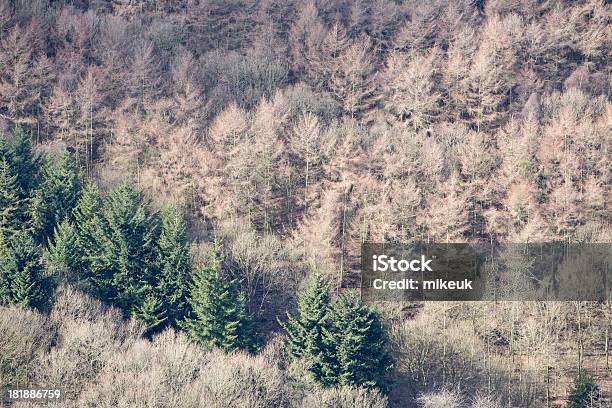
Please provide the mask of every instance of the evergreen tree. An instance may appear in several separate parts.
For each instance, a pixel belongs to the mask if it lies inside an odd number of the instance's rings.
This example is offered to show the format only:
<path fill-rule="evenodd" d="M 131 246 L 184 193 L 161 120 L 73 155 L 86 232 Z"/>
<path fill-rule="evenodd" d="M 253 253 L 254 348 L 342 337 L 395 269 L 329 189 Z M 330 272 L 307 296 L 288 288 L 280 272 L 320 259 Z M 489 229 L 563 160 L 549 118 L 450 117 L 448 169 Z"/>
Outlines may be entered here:
<path fill-rule="evenodd" d="M 169 323 L 174 325 L 184 318 L 187 305 L 187 294 L 188 284 L 191 274 L 190 257 L 186 234 L 186 227 L 182 216 L 175 208 L 169 207 L 162 211 L 162 220 L 161 231 L 158 243 L 158 251 L 157 266 L 158 272 L 156 290 L 162 303 L 167 310 Z"/>
<path fill-rule="evenodd" d="M 295 319 L 287 312 L 288 319 L 286 323 L 280 323 L 287 332 L 289 337 L 289 348 L 291 353 L 296 357 L 301 358 L 305 358 L 314 377 L 319 380 L 323 377 L 322 366 L 322 362 L 324 358 L 323 328 L 327 321 L 329 305 L 329 284 L 321 275 L 316 275 L 311 278 L 306 287 L 299 296 L 297 309 L 298 315 Z"/>
<path fill-rule="evenodd" d="M 0 130 L 0 160 L 4 160 L 11 161 L 11 156 L 8 144 L 5 136 L 2 130 Z"/>
<path fill-rule="evenodd" d="M 48 237 L 52 236 L 54 227 L 64 218 L 69 215 L 76 204 L 79 198 L 81 190 L 81 173 L 78 169 L 75 162 L 72 157 L 67 154 L 58 160 L 50 161 L 45 167 L 40 188 L 36 192 L 32 198 L 31 211 L 31 222 L 36 237 L 40 242 L 44 242 Z"/>
<path fill-rule="evenodd" d="M 385 390 L 388 386 L 385 377 L 393 367 L 393 360 L 386 350 L 387 337 L 379 315 L 364 305 L 354 294 L 342 295 L 332 306 L 329 315 L 329 325 L 322 330 L 326 349 L 322 367 L 323 375 L 321 382 L 325 385 L 341 385 L 375 387 Z"/>
<path fill-rule="evenodd" d="M 569 397 L 567 408 L 585 408 L 595 406 L 594 403 L 599 402 L 599 387 L 594 383 L 592 379 L 583 373 L 581 373 L 576 379 L 573 390 Z"/>
<path fill-rule="evenodd" d="M 20 227 L 20 214 L 22 201 L 19 197 L 19 192 L 16 180 L 17 178 L 12 174 L 10 166 L 7 160 L 3 158 L 0 161 L 0 230 L 4 230 L 5 236 L 8 237 Z"/>
<path fill-rule="evenodd" d="M 16 126 L 13 132 L 13 138 L 9 146 L 10 164 L 14 174 L 17 176 L 17 181 L 22 199 L 29 197 L 32 193 L 39 185 L 44 161 L 42 156 L 34 151 L 30 134 L 23 131 L 20 126 Z"/>
<path fill-rule="evenodd" d="M 90 266 L 94 281 L 103 299 L 113 301 L 127 313 L 131 312 L 133 307 L 137 305 L 144 294 L 146 284 L 155 276 L 154 263 L 155 242 L 157 238 L 158 221 L 157 214 L 149 212 L 148 203 L 140 192 L 135 191 L 127 182 L 123 182 L 106 196 L 101 209 L 102 219 L 102 231 L 93 231 L 97 236 L 95 242 L 98 247 L 96 255 L 90 258 Z"/>
<path fill-rule="evenodd" d="M 80 271 L 80 256 L 78 245 L 78 237 L 73 225 L 65 218 L 54 230 L 53 240 L 49 240 L 48 245 L 48 253 L 47 258 L 48 270 L 57 276 L 63 277 L 73 282 L 79 275 Z"/>
<path fill-rule="evenodd" d="M 88 274 L 92 260 L 98 256 L 100 252 L 100 247 L 98 244 L 102 239 L 105 229 L 102 222 L 101 215 L 101 202 L 99 192 L 95 183 L 88 183 L 84 188 L 80 198 L 72 212 L 75 222 L 75 227 L 77 235 L 77 242 L 79 257 L 79 262 L 82 268 L 83 277 L 90 277 Z"/>
<path fill-rule="evenodd" d="M 2 302 L 11 303 L 26 307 L 38 307 L 42 305 L 43 291 L 43 282 L 42 275 L 43 267 L 39 249 L 29 234 L 24 231 L 19 231 L 13 235 L 10 244 L 0 244 L 4 249 L 0 248 L 0 251 L 5 253 L 0 255 L 6 262 L 0 263 L 0 285 L 3 296 Z"/>
<path fill-rule="evenodd" d="M 2 228 L 0 228 L 0 304 L 10 303 L 10 284 L 8 272 L 12 269 L 8 266 L 12 261 L 9 257 L 9 250 L 7 240 L 5 239 L 4 232 Z"/>
<path fill-rule="evenodd" d="M 144 322 L 146 326 L 145 336 L 149 336 L 161 330 L 166 323 L 168 318 L 167 315 L 166 307 L 160 299 L 151 293 L 149 293 L 139 304 L 134 307 L 133 311 L 133 315 Z"/>
<path fill-rule="evenodd" d="M 194 281 L 190 289 L 189 303 L 191 307 L 191 316 L 187 318 L 183 325 L 191 337 L 198 343 L 207 348 L 218 347 L 226 350 L 245 349 L 254 350 L 254 340 L 250 325 L 250 321 L 247 315 L 245 295 L 238 293 L 235 282 L 226 282 L 221 275 L 219 257 L 215 252 L 207 265 L 199 270 L 194 277 Z"/>

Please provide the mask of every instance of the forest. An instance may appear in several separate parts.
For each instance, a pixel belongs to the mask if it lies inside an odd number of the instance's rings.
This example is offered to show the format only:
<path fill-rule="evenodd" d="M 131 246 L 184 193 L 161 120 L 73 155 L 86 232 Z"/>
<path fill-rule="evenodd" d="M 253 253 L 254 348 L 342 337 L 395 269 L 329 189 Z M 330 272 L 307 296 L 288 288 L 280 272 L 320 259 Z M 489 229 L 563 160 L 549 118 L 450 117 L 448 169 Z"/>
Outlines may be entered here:
<path fill-rule="evenodd" d="M 382 407 L 460 408 L 544 407 L 599 408 L 612 406 L 611 340 L 612 308 L 609 301 L 366 302 L 360 297 L 360 252 L 362 243 L 505 243 L 550 242 L 611 244 L 609 137 L 612 133 L 611 6 L 606 0 L 96 0 L 0 0 L 0 388 L 62 388 L 64 407 Z M 522 260 L 509 257 L 505 265 L 520 274 Z M 47 403 L 23 400 L 9 406 L 32 407 Z"/>

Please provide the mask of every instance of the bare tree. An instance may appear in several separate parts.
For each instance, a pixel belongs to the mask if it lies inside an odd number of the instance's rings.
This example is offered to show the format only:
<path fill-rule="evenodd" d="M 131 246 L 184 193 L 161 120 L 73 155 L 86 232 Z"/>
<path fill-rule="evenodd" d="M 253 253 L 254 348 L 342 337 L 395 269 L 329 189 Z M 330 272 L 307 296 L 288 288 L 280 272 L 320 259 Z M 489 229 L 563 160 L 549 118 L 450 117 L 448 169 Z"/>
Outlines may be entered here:
<path fill-rule="evenodd" d="M 320 171 L 319 165 L 322 159 L 321 138 L 322 134 L 318 119 L 314 114 L 305 114 L 300 119 L 296 126 L 294 127 L 290 144 L 291 148 L 297 156 L 304 167 L 303 173 L 304 183 L 304 201 L 307 206 L 309 199 L 309 192 L 308 194 L 309 180 L 312 184 L 312 178 L 316 176 Z"/>
<path fill-rule="evenodd" d="M 381 77 L 382 84 L 385 94 L 385 106 L 396 116 L 412 125 L 415 130 L 427 127 L 437 115 L 439 98 L 442 94 L 436 89 L 435 80 L 438 69 L 439 53 L 435 49 L 424 55 L 419 55 L 409 59 L 408 55 L 400 53 L 391 54 L 387 61 L 387 67 L 385 72 Z"/>

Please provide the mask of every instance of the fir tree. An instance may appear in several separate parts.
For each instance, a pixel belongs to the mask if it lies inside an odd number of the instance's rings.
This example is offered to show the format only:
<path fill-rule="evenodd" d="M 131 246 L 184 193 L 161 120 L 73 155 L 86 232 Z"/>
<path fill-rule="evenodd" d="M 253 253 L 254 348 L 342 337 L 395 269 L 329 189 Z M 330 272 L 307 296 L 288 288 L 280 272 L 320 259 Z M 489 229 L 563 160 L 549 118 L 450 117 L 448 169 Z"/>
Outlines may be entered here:
<path fill-rule="evenodd" d="M 19 197 L 19 192 L 16 180 L 16 176 L 12 174 L 8 161 L 5 159 L 0 159 L 0 230 L 4 230 L 5 236 L 8 237 L 19 228 L 21 223 L 19 214 L 21 210 L 22 201 Z"/>
<path fill-rule="evenodd" d="M 0 256 L 4 257 L 7 261 L 0 264 L 0 272 L 3 297 L 3 301 L 25 307 L 38 307 L 42 305 L 43 291 L 43 282 L 42 275 L 43 267 L 39 249 L 29 234 L 24 231 L 19 231 L 13 235 L 10 244 L 0 251 L 7 253 Z"/>
<path fill-rule="evenodd" d="M 162 217 L 161 233 L 158 242 L 158 250 L 157 267 L 158 271 L 157 282 L 157 292 L 164 306 L 167 310 L 169 323 L 174 325 L 184 318 L 187 305 L 187 294 L 188 284 L 191 274 L 190 257 L 186 234 L 186 227 L 182 216 L 176 209 L 169 207 L 163 210 Z"/>
<path fill-rule="evenodd" d="M 78 237 L 73 225 L 65 218 L 54 230 L 53 240 L 49 240 L 48 245 L 48 254 L 47 256 L 48 270 L 57 276 L 65 278 L 70 281 L 75 281 L 78 277 L 81 271 L 80 262 L 81 257 L 78 246 Z"/>
<path fill-rule="evenodd" d="M 55 225 L 71 213 L 79 198 L 81 190 L 81 174 L 77 167 L 73 158 L 66 154 L 61 159 L 49 162 L 45 168 L 41 185 L 32 198 L 31 211 L 31 222 L 37 239 L 42 242 L 52 235 Z"/>
<path fill-rule="evenodd" d="M 7 141 L 1 129 L 0 131 L 0 160 L 6 160 L 10 162 L 11 160 L 11 155 Z"/>
<path fill-rule="evenodd" d="M 17 181 L 20 193 L 20 198 L 24 199 L 31 196 L 32 192 L 39 186 L 44 161 L 42 156 L 34 151 L 30 134 L 23 131 L 20 126 L 16 126 L 13 132 L 13 138 L 9 146 L 10 164 L 14 174 L 17 176 Z"/>
<path fill-rule="evenodd" d="M 385 377 L 393 367 L 393 361 L 386 349 L 386 334 L 378 315 L 361 302 L 354 294 L 342 295 L 332 306 L 329 315 L 329 326 L 323 329 L 324 342 L 326 349 L 322 367 L 323 375 L 321 382 L 325 385 L 341 385 L 375 387 L 385 390 L 388 386 Z"/>
<path fill-rule="evenodd" d="M 104 299 L 113 301 L 127 313 L 131 312 L 132 308 L 138 304 L 143 295 L 144 289 L 148 279 L 155 275 L 153 268 L 154 262 L 154 255 L 158 224 L 157 215 L 149 211 L 148 204 L 141 193 L 134 190 L 127 182 L 123 182 L 106 196 L 101 209 L 102 217 L 102 230 L 96 233 L 97 254 L 90 259 L 91 270 L 94 282 Z"/>
<path fill-rule="evenodd" d="M 9 256 L 9 250 L 7 241 L 5 238 L 4 232 L 2 228 L 0 228 L 0 304 L 4 304 L 9 303 L 11 299 L 10 296 L 11 291 L 10 290 L 9 271 L 13 269 L 9 266 L 13 261 Z"/>
<path fill-rule="evenodd" d="M 322 331 L 327 320 L 329 305 L 329 284 L 321 275 L 316 275 L 311 278 L 303 292 L 299 295 L 297 309 L 298 315 L 295 319 L 287 312 L 288 319 L 286 323 L 280 323 L 287 332 L 289 337 L 289 348 L 291 353 L 296 357 L 301 358 L 305 358 L 308 363 L 310 371 L 316 379 L 321 379 L 323 374 L 321 364 L 324 357 L 323 353 L 324 349 Z"/>
<path fill-rule="evenodd" d="M 92 260 L 96 258 L 100 252 L 100 245 L 97 244 L 101 242 L 105 229 L 103 225 L 100 213 L 101 211 L 101 202 L 99 192 L 95 183 L 88 183 L 84 188 L 80 198 L 72 212 L 75 222 L 75 227 L 77 235 L 77 242 L 79 257 L 79 262 L 82 267 L 83 277 L 90 277 L 88 274 Z"/>
<path fill-rule="evenodd" d="M 235 282 L 226 282 L 221 275 L 220 266 L 220 258 L 214 254 L 208 264 L 197 272 L 190 290 L 189 303 L 191 307 L 191 315 L 183 324 L 190 336 L 197 342 L 207 348 L 218 347 L 226 350 L 245 349 L 254 350 L 254 341 L 246 308 L 245 296 L 237 291 Z"/>
<path fill-rule="evenodd" d="M 160 299 L 151 293 L 149 293 L 133 310 L 133 315 L 145 323 L 146 327 L 145 335 L 150 336 L 162 329 L 166 323 L 168 318 L 165 305 L 163 303 Z"/>

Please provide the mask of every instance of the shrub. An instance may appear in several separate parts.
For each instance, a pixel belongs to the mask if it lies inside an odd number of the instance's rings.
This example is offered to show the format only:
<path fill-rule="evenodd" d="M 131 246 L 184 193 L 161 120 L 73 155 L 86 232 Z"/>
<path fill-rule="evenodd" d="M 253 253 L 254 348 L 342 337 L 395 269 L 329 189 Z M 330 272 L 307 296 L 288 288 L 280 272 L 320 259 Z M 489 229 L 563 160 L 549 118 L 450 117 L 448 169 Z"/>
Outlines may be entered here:
<path fill-rule="evenodd" d="M 460 408 L 465 407 L 465 402 L 457 390 L 442 390 L 437 392 L 432 392 L 421 395 L 417 400 L 420 407 L 425 408 Z"/>
<path fill-rule="evenodd" d="M 384 408 L 388 406 L 387 398 L 377 390 L 368 390 L 363 388 L 347 387 L 333 387 L 335 388 L 320 389 L 308 394 L 303 400 L 301 406 L 307 408 L 311 407 L 324 408 Z"/>
<path fill-rule="evenodd" d="M 22 385 L 29 384 L 30 376 L 38 366 L 37 358 L 49 348 L 55 337 L 55 328 L 44 316 L 37 312 L 12 307 L 0 307 L 0 388 L 7 385 Z"/>
<path fill-rule="evenodd" d="M 575 380 L 574 389 L 570 395 L 567 407 L 570 408 L 591 408 L 599 399 L 599 388 L 590 377 L 581 372 Z"/>
<path fill-rule="evenodd" d="M 190 390 L 191 400 L 188 406 L 225 407 L 229 406 L 238 408 L 245 407 L 275 408 L 288 406 L 290 391 L 287 386 L 288 382 L 283 372 L 277 366 L 270 364 L 262 357 L 239 352 L 228 356 L 219 350 L 213 350 L 208 354 L 209 362 L 203 367 L 203 373 Z"/>

